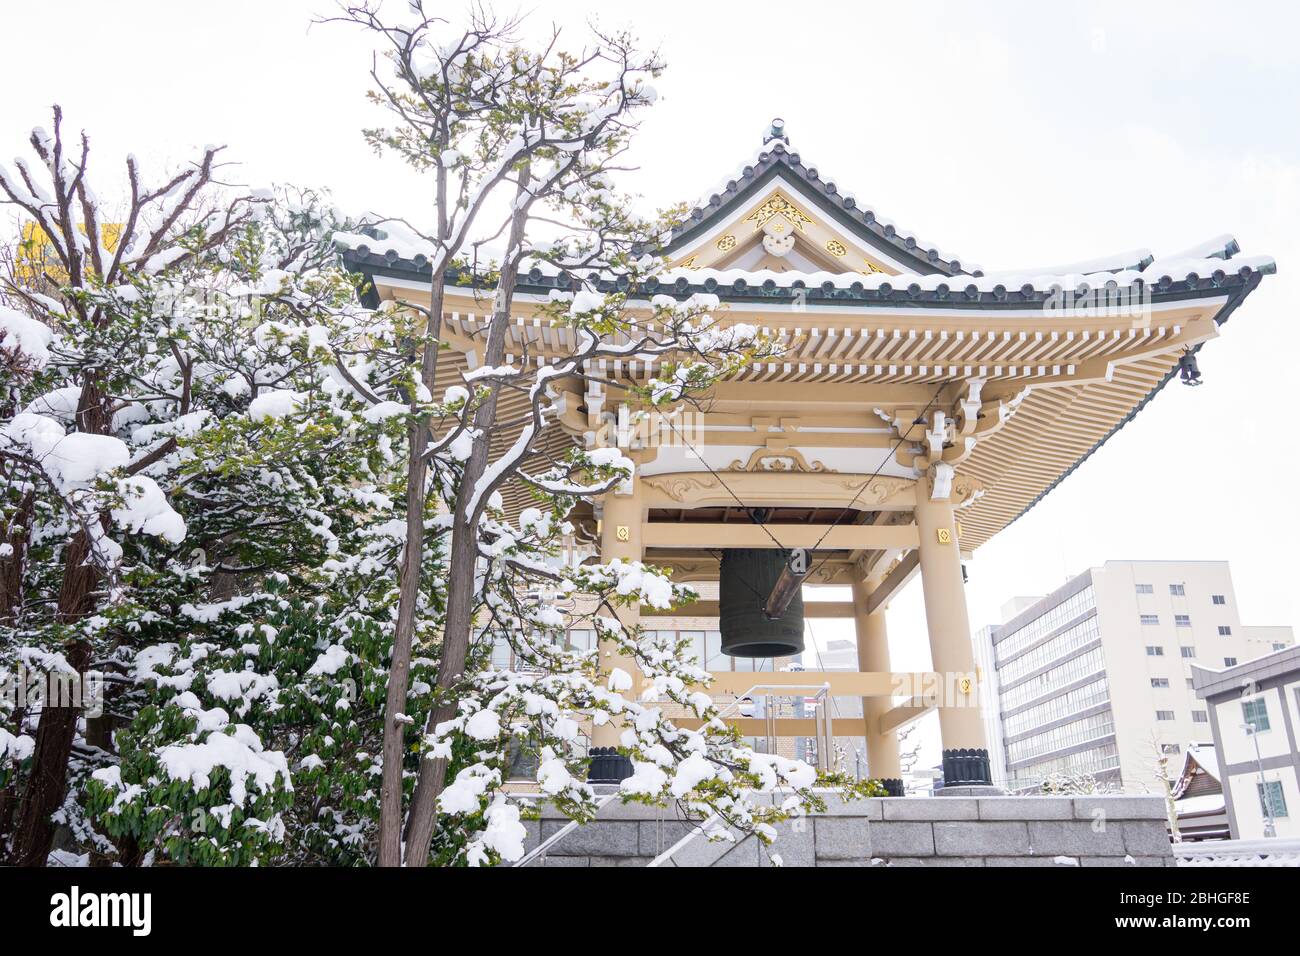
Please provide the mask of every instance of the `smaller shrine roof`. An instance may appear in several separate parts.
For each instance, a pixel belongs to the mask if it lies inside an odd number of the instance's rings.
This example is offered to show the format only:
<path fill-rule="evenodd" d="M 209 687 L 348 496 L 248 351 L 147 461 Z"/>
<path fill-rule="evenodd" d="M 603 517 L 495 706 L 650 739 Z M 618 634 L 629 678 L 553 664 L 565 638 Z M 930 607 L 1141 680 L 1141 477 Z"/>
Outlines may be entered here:
<path fill-rule="evenodd" d="M 1188 795 L 1189 788 L 1199 771 L 1211 778 L 1214 785 L 1221 787 L 1221 781 L 1218 756 L 1212 743 L 1189 743 L 1186 749 L 1183 765 L 1173 787 L 1173 797 L 1182 804 L 1213 792 L 1203 787 L 1197 789 L 1192 795 Z"/>
<path fill-rule="evenodd" d="M 842 228 L 906 266 L 907 271 L 923 274 L 932 273 L 949 276 L 982 274 L 978 266 L 964 264 L 959 257 L 901 227 L 879 213 L 874 205 L 860 200 L 817 166 L 806 164 L 801 154 L 790 148 L 782 120 L 774 120 L 772 132 L 759 150 L 693 204 L 683 224 L 673 231 L 666 244 L 669 253 L 689 244 L 719 221 L 733 215 L 774 180 L 781 177 L 795 185 Z"/>

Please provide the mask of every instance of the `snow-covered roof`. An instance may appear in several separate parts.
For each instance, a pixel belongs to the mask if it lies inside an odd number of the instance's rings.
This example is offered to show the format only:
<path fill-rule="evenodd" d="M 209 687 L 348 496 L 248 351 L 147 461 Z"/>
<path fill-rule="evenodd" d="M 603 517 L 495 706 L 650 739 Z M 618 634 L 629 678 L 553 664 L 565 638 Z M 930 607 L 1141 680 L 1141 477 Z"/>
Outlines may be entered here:
<path fill-rule="evenodd" d="M 1150 249 L 1143 247 L 1083 261 L 1044 267 L 989 271 L 985 274 L 991 278 L 1003 278 L 1021 275 L 1057 274 L 1093 274 L 1107 272 L 1115 273 L 1132 271 L 1141 272 L 1158 262 Z M 1173 263 L 1209 259 L 1228 260 L 1241 251 L 1236 239 L 1228 234 L 1221 234 L 1184 250 L 1165 257 L 1163 270 L 1168 271 Z"/>
<path fill-rule="evenodd" d="M 806 304 L 913 305 L 929 304 L 944 308 L 1039 308 L 1063 295 L 1086 296 L 1090 294 L 1146 291 L 1154 298 L 1189 298 L 1227 293 L 1255 283 L 1261 275 L 1276 272 L 1275 260 L 1268 256 L 1189 258 L 1180 255 L 1151 259 L 1141 268 L 1054 273 L 1029 270 L 977 276 L 911 273 L 901 275 L 817 272 L 812 273 L 701 269 L 671 269 L 643 281 L 641 289 L 647 296 L 666 293 L 683 298 L 702 292 L 732 303 L 773 302 L 801 298 Z M 429 274 L 428 257 L 403 238 L 377 231 L 375 235 L 351 234 L 336 236 L 350 267 L 365 274 L 419 279 Z M 532 261 L 521 271 L 519 292 L 545 294 L 555 289 L 571 290 L 578 281 L 547 263 Z M 628 288 L 626 279 L 584 274 L 584 279 L 602 292 Z M 448 285 L 465 285 L 469 277 L 455 271 L 448 275 Z"/>
<path fill-rule="evenodd" d="M 1277 271 L 1272 257 L 1238 255 L 1241 249 L 1232 235 L 1219 235 L 1169 256 L 1157 257 L 1145 247 L 1064 265 L 983 272 L 882 218 L 791 149 L 782 121 L 775 121 L 763 148 L 701 199 L 668 239 L 666 253 L 681 249 L 726 216 L 739 213 L 778 176 L 792 181 L 849 233 L 906 267 L 900 274 L 849 272 L 748 271 L 741 269 L 671 269 L 643 282 L 646 296 L 665 293 L 684 297 L 704 292 L 730 302 L 776 302 L 797 298 L 808 304 L 851 302 L 866 305 L 904 303 L 911 306 L 929 303 L 943 307 L 1040 308 L 1061 296 L 1080 296 L 1142 290 L 1155 297 L 1188 298 L 1255 284 L 1260 275 Z M 357 233 L 335 235 L 348 263 L 359 272 L 417 279 L 428 271 L 433 249 L 402 223 L 390 221 Z M 571 290 L 578 281 L 544 260 L 530 259 L 521 268 L 519 292 L 547 294 L 554 289 Z M 626 288 L 626 280 L 584 272 L 582 279 L 601 293 Z M 449 284 L 474 285 L 473 278 L 457 271 L 448 276 Z"/>
<path fill-rule="evenodd" d="M 904 266 L 900 274 L 849 272 L 748 271 L 741 269 L 672 269 L 646 280 L 641 289 L 647 296 L 666 293 L 684 298 L 704 291 L 728 302 L 780 302 L 796 298 L 806 304 L 933 305 L 944 308 L 1040 308 L 1064 295 L 1074 297 L 1069 306 L 1088 307 L 1078 296 L 1141 290 L 1156 298 L 1192 298 L 1238 291 L 1224 317 L 1263 275 L 1277 271 L 1273 258 L 1266 256 L 1239 257 L 1240 247 L 1232 235 L 1219 235 L 1169 256 L 1157 257 L 1144 248 L 1061 265 L 984 272 L 883 218 L 791 149 L 783 121 L 775 120 L 761 149 L 697 202 L 682 225 L 668 237 L 666 252 L 679 251 L 727 217 L 741 212 L 779 177 L 793 184 L 848 233 Z M 350 266 L 365 274 L 417 279 L 428 272 L 432 249 L 400 222 L 390 222 L 355 233 L 335 236 Z M 522 264 L 519 292 L 543 294 L 576 288 L 578 280 L 542 260 L 533 259 Z M 627 288 L 626 279 L 583 273 L 582 280 L 600 293 Z M 474 278 L 453 270 L 448 284 L 475 286 Z"/>
<path fill-rule="evenodd" d="M 1213 699 L 1222 695 L 1239 694 L 1244 681 L 1249 680 L 1257 682 L 1274 679 L 1300 671 L 1300 645 L 1293 645 L 1229 667 L 1215 669 L 1196 664 L 1192 666 L 1193 686 L 1198 696 L 1205 699 Z"/>
<path fill-rule="evenodd" d="M 991 278 L 1000 278 L 1017 275 L 1058 274 L 1089 274 L 1105 272 L 1142 271 L 1154 261 L 1154 256 L 1148 248 L 1139 248 L 1077 262 L 1038 267 L 988 271 L 984 274 Z"/>
<path fill-rule="evenodd" d="M 1217 793 L 1183 798 L 1176 801 L 1176 808 L 1179 818 L 1212 814 L 1225 812 L 1226 808 L 1225 799 L 1222 793 Z"/>
<path fill-rule="evenodd" d="M 1210 855 L 1204 856 L 1177 856 L 1177 867 L 1300 867 L 1300 852 L 1238 854 L 1219 856 Z"/>
<path fill-rule="evenodd" d="M 764 145 L 693 204 L 683 225 L 673 231 L 667 245 L 669 251 L 678 249 L 778 178 L 790 180 L 855 235 L 895 257 L 900 257 L 909 267 L 905 272 L 919 276 L 984 276 L 1003 280 L 1031 276 L 1064 276 L 1143 271 L 1155 261 L 1150 249 L 1141 248 L 1083 261 L 1052 266 L 988 271 L 947 252 L 880 215 L 874 204 L 864 202 L 816 166 L 805 163 L 800 153 L 791 149 L 783 121 L 777 120 Z M 1220 235 L 1171 256 L 1171 260 L 1229 259 L 1241 250 L 1232 235 Z"/>
<path fill-rule="evenodd" d="M 1186 752 L 1185 763 L 1185 769 L 1194 763 L 1208 774 L 1217 780 L 1221 780 L 1219 766 L 1218 754 L 1212 743 L 1189 744 Z"/>
<path fill-rule="evenodd" d="M 1178 779 L 1174 782 L 1173 795 L 1180 808 L 1191 800 L 1199 799 L 1199 796 L 1184 797 L 1199 771 L 1211 778 L 1221 786 L 1218 755 L 1212 743 L 1189 743 L 1186 748 L 1183 765 L 1180 771 Z M 1204 792 L 1198 788 L 1197 794 Z"/>
<path fill-rule="evenodd" d="M 986 292 L 1004 300 L 1016 293 L 1027 296 L 1133 288 L 1143 283 L 1166 287 L 1176 282 L 1208 280 L 1211 284 L 1223 284 L 1230 274 L 1246 277 L 1253 272 L 1270 273 L 1277 270 L 1272 256 L 1243 257 L 1228 264 L 1217 258 L 1190 259 L 1169 257 L 1155 260 L 1148 255 L 1145 265 L 1112 271 L 1107 268 L 1091 268 L 1088 272 L 1022 270 L 986 275 L 899 274 L 870 273 L 790 272 L 699 269 L 671 269 L 659 277 L 661 287 L 684 279 L 692 286 L 715 283 L 719 291 L 743 292 L 751 288 L 788 290 L 794 288 L 831 290 L 861 294 L 903 291 L 915 299 L 920 293 L 971 298 Z"/>

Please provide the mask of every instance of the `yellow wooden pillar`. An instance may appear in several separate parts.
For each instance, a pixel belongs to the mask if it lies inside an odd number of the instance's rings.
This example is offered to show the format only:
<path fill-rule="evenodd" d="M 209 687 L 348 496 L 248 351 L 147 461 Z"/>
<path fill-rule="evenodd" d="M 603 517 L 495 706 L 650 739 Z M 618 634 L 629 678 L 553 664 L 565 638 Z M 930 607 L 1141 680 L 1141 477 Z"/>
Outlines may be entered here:
<path fill-rule="evenodd" d="M 604 495 L 601 519 L 601 563 L 607 563 L 613 560 L 636 561 L 642 560 L 641 530 L 644 519 L 640 478 L 632 478 L 631 487 Z M 615 759 L 609 751 L 617 747 L 622 730 L 621 721 L 610 721 L 592 728 L 593 760 L 589 775 L 591 782 L 615 782 L 631 773 L 631 763 L 622 758 Z M 599 646 L 601 672 L 607 675 L 619 667 L 633 678 L 633 688 L 624 694 L 635 694 L 639 691 L 640 673 L 633 660 L 621 653 L 617 645 L 609 641 L 602 641 Z M 639 605 L 617 608 L 617 617 L 626 629 L 638 626 L 640 615 Z"/>
<path fill-rule="evenodd" d="M 883 604 L 868 613 L 868 600 L 881 582 L 884 574 L 872 574 L 863 579 L 855 572 L 852 586 L 859 667 L 860 672 L 887 672 L 891 671 L 886 622 L 886 608 Z M 880 718 L 891 706 L 889 697 L 862 697 L 868 776 L 882 782 L 892 795 L 901 796 L 903 792 L 898 735 L 895 730 L 880 732 Z"/>
<path fill-rule="evenodd" d="M 933 670 L 941 676 L 938 707 L 943 753 L 944 787 L 991 786 L 988 756 L 978 696 L 977 672 L 971 640 L 954 508 L 946 493 L 937 499 L 934 479 L 928 476 L 917 481 L 915 515 L 919 539 L 919 561 Z M 940 494 L 952 482 L 940 482 Z"/>

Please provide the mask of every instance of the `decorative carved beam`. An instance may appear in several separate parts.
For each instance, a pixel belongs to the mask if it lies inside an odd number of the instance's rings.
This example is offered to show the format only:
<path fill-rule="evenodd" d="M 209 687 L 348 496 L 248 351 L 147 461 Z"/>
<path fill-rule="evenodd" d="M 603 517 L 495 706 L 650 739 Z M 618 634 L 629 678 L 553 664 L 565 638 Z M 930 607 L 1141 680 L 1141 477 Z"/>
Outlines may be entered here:
<path fill-rule="evenodd" d="M 645 506 L 653 508 L 686 508 L 729 506 L 736 504 L 731 492 L 751 507 L 844 507 L 856 498 L 855 507 L 865 511 L 910 511 L 915 503 L 914 479 L 846 473 L 781 471 L 725 472 L 720 479 L 704 470 L 641 476 Z"/>

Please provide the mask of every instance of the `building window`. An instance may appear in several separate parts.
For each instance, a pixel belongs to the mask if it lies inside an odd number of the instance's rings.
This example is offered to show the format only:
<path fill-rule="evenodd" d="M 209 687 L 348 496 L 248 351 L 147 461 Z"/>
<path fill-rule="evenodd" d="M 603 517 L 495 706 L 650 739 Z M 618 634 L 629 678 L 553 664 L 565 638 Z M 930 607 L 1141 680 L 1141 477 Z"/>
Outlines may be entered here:
<path fill-rule="evenodd" d="M 1092 741 L 1114 735 L 1114 721 L 1109 710 L 1081 718 L 1042 731 L 1038 731 L 1007 744 L 1007 759 L 1010 764 L 1071 748 Z"/>
<path fill-rule="evenodd" d="M 1225 667 L 1232 667 L 1237 665 L 1238 661 L 1236 657 L 1224 657 L 1224 663 Z"/>
<path fill-rule="evenodd" d="M 1231 627 L 1227 625 L 1218 625 L 1218 634 L 1221 636 L 1231 636 L 1232 632 Z"/>
<path fill-rule="evenodd" d="M 999 636 L 995 645 L 995 661 L 999 667 L 1022 654 L 1029 648 L 1051 635 L 1049 643 L 1054 643 L 1061 637 L 1060 628 L 1067 627 L 1067 633 L 1088 625 L 1087 614 L 1096 608 L 1093 587 L 1088 587 L 1026 623 L 1013 632 Z M 1095 620 L 1092 625 L 1096 637 Z"/>
<path fill-rule="evenodd" d="M 1194 689 L 1194 683 L 1192 678 L 1186 678 L 1186 685 L 1187 689 Z"/>
<path fill-rule="evenodd" d="M 1157 721 L 1173 721 L 1175 717 L 1174 711 L 1170 710 L 1156 710 L 1156 717 Z"/>
<path fill-rule="evenodd" d="M 1161 751 L 1165 754 L 1179 754 L 1181 751 L 1180 745 L 1175 743 L 1167 743 L 1161 745 Z"/>
<path fill-rule="evenodd" d="M 1208 723 L 1208 712 L 1204 710 L 1195 710 L 1192 712 L 1193 722 L 1199 724 Z"/>
<path fill-rule="evenodd" d="M 1287 808 L 1282 785 L 1280 781 L 1268 781 L 1256 784 L 1261 804 L 1261 812 L 1266 816 L 1270 816 L 1274 818 L 1283 818 L 1288 816 Z"/>
<path fill-rule="evenodd" d="M 1187 659 L 1191 659 L 1195 657 L 1195 648 L 1191 646 L 1181 646 L 1180 649 L 1181 657 Z"/>
<path fill-rule="evenodd" d="M 1170 584 L 1169 587 L 1170 594 L 1173 596 L 1185 596 L 1185 586 L 1182 584 Z"/>
<path fill-rule="evenodd" d="M 1003 684 L 1004 691 L 1001 696 L 1001 704 L 1004 711 L 1009 712 L 1035 702 L 1040 702 L 1069 685 L 1073 685 L 1085 678 L 1104 677 L 1105 666 L 1100 645 L 1087 651 L 1013 684 Z M 999 670 L 999 680 L 1003 673 Z"/>
<path fill-rule="evenodd" d="M 1166 688 L 1170 687 L 1168 678 L 1151 678 L 1151 688 Z"/>
<path fill-rule="evenodd" d="M 1136 593 L 1140 595 L 1148 595 L 1153 594 L 1153 586 L 1150 584 L 1144 584 L 1140 583 L 1136 585 Z"/>
<path fill-rule="evenodd" d="M 569 648 L 574 650 L 589 651 L 596 648 L 595 631 L 588 629 L 572 629 L 567 632 Z M 697 664 L 702 663 L 696 660 Z"/>
<path fill-rule="evenodd" d="M 1107 703 L 1109 698 L 1107 681 L 1104 676 L 1077 687 L 1055 695 L 1042 702 L 1006 715 L 1004 719 L 1004 732 L 1008 737 L 1017 736 L 1028 730 L 1038 729 L 1068 715 L 1074 715 L 1101 704 Z"/>
<path fill-rule="evenodd" d="M 1247 724 L 1254 723 L 1256 732 L 1264 732 L 1270 730 L 1270 725 L 1266 701 L 1262 696 L 1254 699 L 1242 702 L 1242 708 L 1244 720 Z"/>
<path fill-rule="evenodd" d="M 1048 774 L 1059 772 L 1072 775 L 1083 774 L 1097 775 L 1119 766 L 1118 749 L 1113 741 L 1061 757 L 1047 757 L 1019 767 L 1009 769 L 1008 782 L 1012 789 L 1039 788 Z"/>
<path fill-rule="evenodd" d="M 1152 614 L 1140 614 L 1140 623 L 1143 625 L 1158 625 L 1159 622 L 1158 615 Z"/>
<path fill-rule="evenodd" d="M 1285 649 L 1288 645 L 1281 643 L 1272 643 L 1272 651 L 1277 651 Z"/>
<path fill-rule="evenodd" d="M 1191 627 L 1190 616 L 1185 614 L 1175 614 L 1175 625 L 1179 627 Z"/>
<path fill-rule="evenodd" d="M 1147 646 L 1146 649 L 1147 656 L 1163 656 L 1163 647 L 1159 646 Z"/>
<path fill-rule="evenodd" d="M 1226 599 L 1224 595 L 1220 594 L 1213 594 L 1212 597 L 1212 603 L 1215 605 L 1226 605 Z"/>

